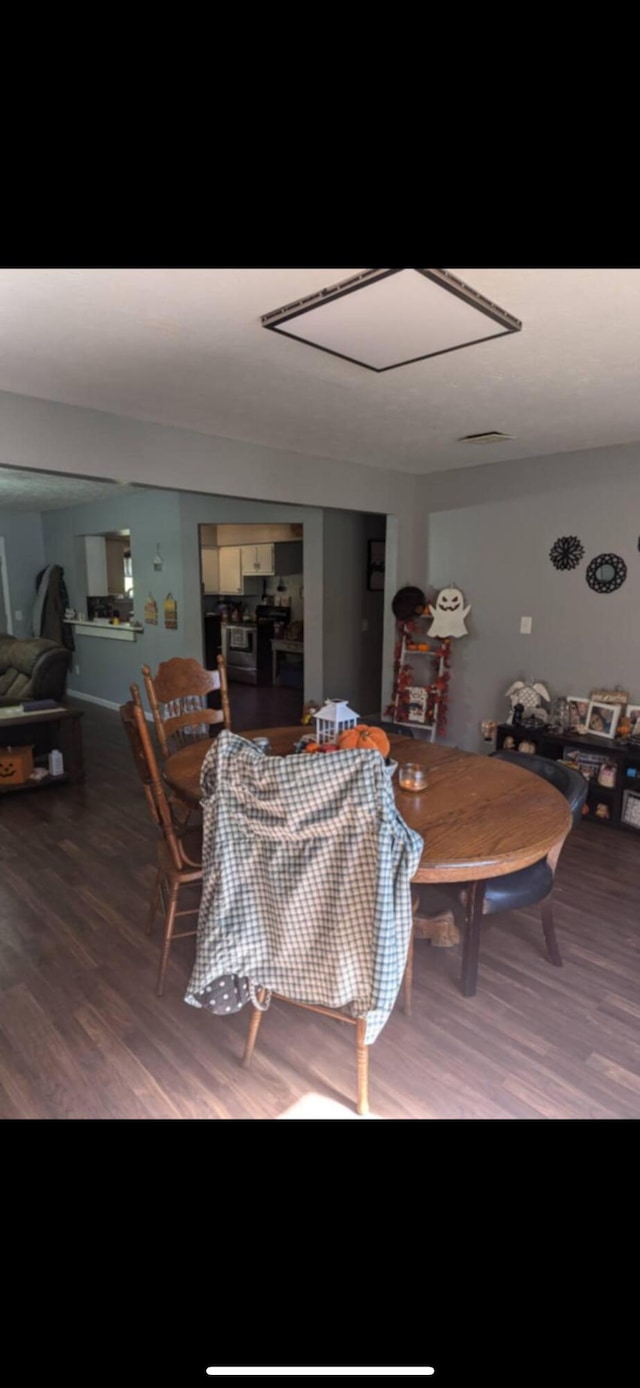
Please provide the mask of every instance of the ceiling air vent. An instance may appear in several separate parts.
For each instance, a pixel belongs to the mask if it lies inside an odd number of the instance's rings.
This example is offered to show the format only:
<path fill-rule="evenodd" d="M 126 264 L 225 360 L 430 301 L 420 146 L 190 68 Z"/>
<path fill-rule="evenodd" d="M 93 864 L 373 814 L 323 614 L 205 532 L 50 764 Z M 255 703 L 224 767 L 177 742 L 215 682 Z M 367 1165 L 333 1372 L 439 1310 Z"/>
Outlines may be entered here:
<path fill-rule="evenodd" d="M 498 431 L 489 431 L 489 432 L 470 434 L 459 438 L 458 441 L 474 444 L 488 444 L 497 442 L 513 440 L 516 436 Z"/>

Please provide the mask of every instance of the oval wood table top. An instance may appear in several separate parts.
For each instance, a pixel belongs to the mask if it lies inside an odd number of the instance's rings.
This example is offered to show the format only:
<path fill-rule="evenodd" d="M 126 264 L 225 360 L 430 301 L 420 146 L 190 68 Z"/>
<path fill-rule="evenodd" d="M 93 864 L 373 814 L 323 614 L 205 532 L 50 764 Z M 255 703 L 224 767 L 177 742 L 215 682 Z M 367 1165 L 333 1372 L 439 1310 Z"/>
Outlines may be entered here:
<path fill-rule="evenodd" d="M 406 822 L 423 837 L 425 846 L 414 882 L 477 882 L 516 871 L 544 858 L 571 828 L 571 815 L 565 798 L 545 780 L 507 762 L 398 735 L 391 735 L 391 756 L 399 762 L 415 762 L 429 769 L 427 788 L 419 793 L 403 792 L 394 776 L 395 803 Z M 174 792 L 192 805 L 200 801 L 200 771 L 211 742 L 204 739 L 172 755 L 164 764 L 164 775 Z M 249 738 L 267 736 L 276 755 L 289 754 L 305 729 L 296 727 L 262 729 L 240 734 Z"/>

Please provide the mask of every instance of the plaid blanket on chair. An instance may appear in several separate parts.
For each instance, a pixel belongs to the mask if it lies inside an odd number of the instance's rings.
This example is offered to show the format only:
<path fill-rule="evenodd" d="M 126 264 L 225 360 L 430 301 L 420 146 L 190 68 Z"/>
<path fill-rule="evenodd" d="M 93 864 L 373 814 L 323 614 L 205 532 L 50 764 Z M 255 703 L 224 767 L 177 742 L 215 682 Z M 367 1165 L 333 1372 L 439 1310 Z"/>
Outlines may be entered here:
<path fill-rule="evenodd" d="M 403 978 L 412 921 L 410 882 L 417 868 L 423 845 L 421 837 L 407 826 L 396 809 L 391 781 L 381 756 L 365 749 L 320 755 L 265 756 L 247 740 L 223 730 L 206 755 L 201 778 L 204 817 L 203 880 L 196 958 L 185 1000 L 195 1006 L 212 1006 L 220 976 L 235 975 L 295 1000 L 348 1011 L 351 1016 L 367 1018 L 366 1042 L 371 1045 L 389 1017 Z"/>

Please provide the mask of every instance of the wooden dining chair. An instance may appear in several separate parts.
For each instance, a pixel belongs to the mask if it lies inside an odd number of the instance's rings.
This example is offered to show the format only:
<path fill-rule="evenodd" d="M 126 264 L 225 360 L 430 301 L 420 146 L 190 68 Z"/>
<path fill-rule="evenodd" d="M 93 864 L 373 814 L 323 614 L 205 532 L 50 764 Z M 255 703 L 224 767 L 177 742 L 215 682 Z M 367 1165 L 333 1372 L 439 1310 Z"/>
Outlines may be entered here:
<path fill-rule="evenodd" d="M 223 724 L 225 728 L 231 730 L 231 716 L 226 667 L 223 655 L 217 655 L 217 671 L 206 671 L 196 659 L 175 657 L 160 664 L 154 677 L 146 664 L 142 668 L 145 687 L 163 760 L 196 740 L 209 738 L 212 725 Z M 216 691 L 220 692 L 221 710 L 210 708 L 207 703 L 208 696 Z"/>
<path fill-rule="evenodd" d="M 357 1086 L 356 1091 L 356 1110 L 359 1115 L 366 1115 L 369 1111 L 369 1054 L 370 1046 L 365 1043 L 366 1019 L 349 1017 L 343 1012 L 297 1001 L 273 991 L 270 997 L 343 1022 L 355 1025 Z M 250 1066 L 260 1026 L 264 1013 L 260 1006 L 253 1006 L 242 1062 L 245 1069 Z M 256 999 L 258 1004 L 263 1004 L 266 990 L 257 990 Z"/>
<path fill-rule="evenodd" d="M 214 847 L 214 859 L 206 865 L 205 882 L 209 919 L 202 924 L 191 985 L 198 1005 L 205 1005 L 215 978 L 215 953 L 223 932 L 228 932 L 224 967 L 236 955 L 245 959 L 255 950 L 281 988 L 268 989 L 274 999 L 352 1026 L 355 1032 L 357 1113 L 368 1113 L 369 1050 L 366 1037 L 374 1006 L 353 1008 L 332 1003 L 336 978 L 344 988 L 346 980 L 387 1012 L 400 963 L 400 943 L 409 934 L 401 893 L 401 865 L 416 860 L 416 835 L 391 812 L 371 752 L 347 752 L 347 758 L 362 758 L 362 765 L 351 764 L 351 781 L 329 766 L 334 758 L 286 757 L 280 774 L 275 758 L 264 758 L 237 738 L 222 734 L 208 777 L 203 777 L 205 837 Z M 378 903 L 377 854 L 382 852 L 391 828 L 398 839 L 397 879 L 391 896 L 399 914 L 393 914 L 388 897 Z M 372 834 L 375 822 L 379 839 L 353 869 L 359 885 L 350 882 L 339 896 L 331 891 L 332 874 L 344 873 L 349 844 Z M 263 1015 L 265 996 L 258 974 L 242 1064 L 250 1066 Z M 329 893 L 322 902 L 316 848 L 325 834 L 330 844 L 322 871 L 329 874 Z M 349 796 L 351 813 L 336 820 L 336 803 Z M 326 978 L 320 956 L 325 949 L 331 966 Z M 247 857 L 236 858 L 236 845 L 247 842 Z M 207 942 L 207 929 L 216 937 L 212 953 Z M 233 880 L 233 905 L 229 905 L 228 882 Z M 226 787 L 224 797 L 217 794 L 222 781 Z M 321 999 L 325 985 L 329 1001 Z M 377 904 L 384 914 L 377 920 Z"/>
<path fill-rule="evenodd" d="M 175 919 L 198 914 L 199 906 L 178 910 L 180 894 L 183 888 L 196 886 L 202 882 L 202 830 L 188 830 L 175 819 L 170 801 L 167 796 L 146 721 L 138 686 L 134 684 L 130 687 L 132 699 L 120 708 L 121 719 L 130 743 L 137 771 L 142 782 L 153 821 L 159 831 L 157 874 L 152 893 L 146 928 L 150 934 L 160 904 L 164 912 L 164 929 L 157 984 L 157 995 L 162 996 L 169 953 L 173 939 L 197 934 L 197 928 L 175 931 Z"/>

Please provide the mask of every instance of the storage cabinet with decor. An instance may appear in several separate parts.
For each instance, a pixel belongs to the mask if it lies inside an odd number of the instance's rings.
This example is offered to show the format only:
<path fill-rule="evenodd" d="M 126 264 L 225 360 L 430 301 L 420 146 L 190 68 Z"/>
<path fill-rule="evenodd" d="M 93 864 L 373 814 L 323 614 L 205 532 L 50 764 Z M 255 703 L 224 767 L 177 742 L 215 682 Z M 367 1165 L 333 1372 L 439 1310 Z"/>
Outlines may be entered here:
<path fill-rule="evenodd" d="M 427 640 L 432 619 L 417 615 L 412 621 L 397 623 L 399 635 L 394 666 L 394 698 L 386 714 L 395 725 L 420 728 L 434 742 L 438 733 L 446 729 L 447 700 L 450 675 L 451 640 L 447 637 Z"/>
<path fill-rule="evenodd" d="M 545 725 L 534 727 L 523 724 L 499 724 L 496 733 L 496 749 L 530 751 L 534 748 L 537 755 L 566 762 L 582 772 L 588 781 L 589 785 L 584 817 L 612 827 L 640 832 L 640 744 L 622 743 L 588 734 L 579 734 L 570 730 L 563 732 L 550 731 Z"/>

